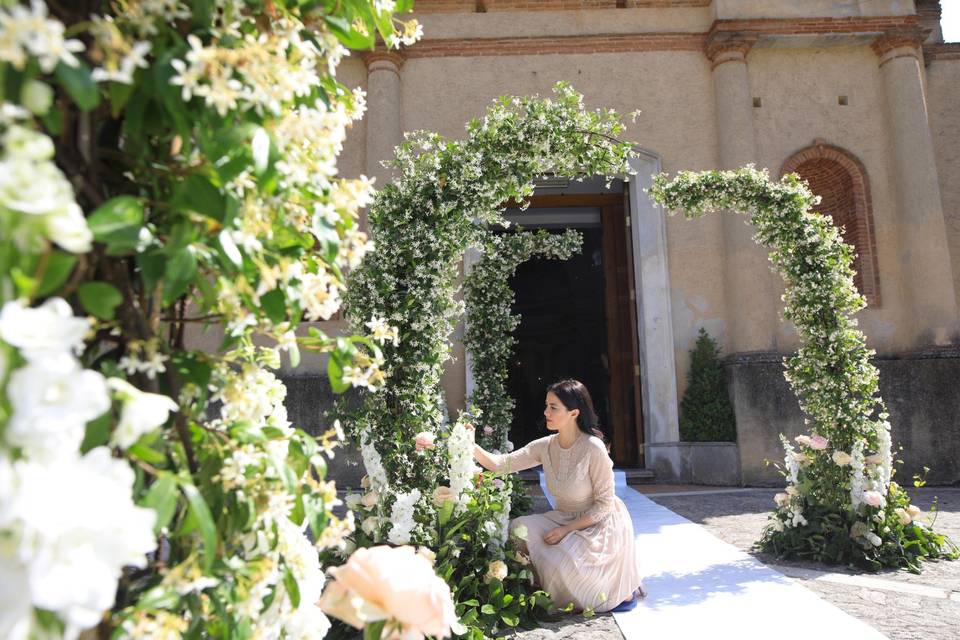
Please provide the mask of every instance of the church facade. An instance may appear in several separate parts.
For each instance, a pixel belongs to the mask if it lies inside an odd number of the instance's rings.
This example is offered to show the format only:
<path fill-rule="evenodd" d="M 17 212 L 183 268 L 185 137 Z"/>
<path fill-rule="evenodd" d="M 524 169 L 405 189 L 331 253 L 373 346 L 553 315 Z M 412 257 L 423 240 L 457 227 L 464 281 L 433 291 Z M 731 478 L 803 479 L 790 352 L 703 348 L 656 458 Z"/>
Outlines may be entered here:
<path fill-rule="evenodd" d="M 798 347 L 795 331 L 782 319 L 782 283 L 741 217 L 727 214 L 689 221 L 655 207 L 643 191 L 654 173 L 757 165 L 775 177 L 796 171 L 822 199 L 819 210 L 832 216 L 856 251 L 856 283 L 870 305 L 857 316 L 881 371 L 881 391 L 890 409 L 894 441 L 902 445 L 901 483 L 926 465 L 934 482 L 960 481 L 960 316 L 960 45 L 942 42 L 938 1 L 730 0 L 416 0 L 415 11 L 426 35 L 412 47 L 353 56 L 340 67 L 341 80 L 367 91 L 368 113 L 350 135 L 339 166 L 343 175 L 374 175 L 382 184 L 390 175 L 380 164 L 409 130 L 427 129 L 453 138 L 498 95 L 546 93 L 562 79 L 584 94 L 587 107 L 635 112 L 623 137 L 637 143 L 636 178 L 611 188 L 554 177 L 537 187 L 529 227 L 596 229 L 596 255 L 583 269 L 596 268 L 603 291 L 595 319 L 576 309 L 557 331 L 599 324 L 605 337 L 579 360 L 570 360 L 565 336 L 547 347 L 550 321 L 589 297 L 585 272 L 545 271 L 527 276 L 558 283 L 550 310 L 540 288 L 517 284 L 518 305 L 539 321 L 537 334 L 521 338 L 516 388 L 552 382 L 533 370 L 577 375 L 577 366 L 590 367 L 600 396 L 618 464 L 651 469 L 659 480 L 729 484 L 773 484 L 778 476 L 764 461 L 783 459 L 777 434 L 796 435 L 804 429 L 802 417 L 782 374 L 782 358 Z M 720 343 L 737 425 L 737 443 L 681 443 L 677 418 L 693 344 L 703 327 Z M 444 387 L 451 412 L 463 407 L 471 386 L 470 364 L 457 333 Z"/>

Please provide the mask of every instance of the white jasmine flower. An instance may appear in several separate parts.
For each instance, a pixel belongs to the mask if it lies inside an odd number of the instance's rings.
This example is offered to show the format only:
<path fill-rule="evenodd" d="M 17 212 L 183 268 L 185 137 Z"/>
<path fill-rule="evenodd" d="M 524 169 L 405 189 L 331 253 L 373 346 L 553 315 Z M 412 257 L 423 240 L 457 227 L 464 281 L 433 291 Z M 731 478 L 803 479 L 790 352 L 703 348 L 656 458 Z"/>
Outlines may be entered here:
<path fill-rule="evenodd" d="M 150 52 L 152 46 L 150 42 L 140 41 L 133 44 L 130 49 L 121 59 L 116 68 L 96 68 L 91 73 L 92 79 L 96 82 L 112 81 L 124 84 L 133 84 L 134 80 L 133 75 L 137 68 L 148 68 L 149 64 L 146 59 L 146 55 Z"/>

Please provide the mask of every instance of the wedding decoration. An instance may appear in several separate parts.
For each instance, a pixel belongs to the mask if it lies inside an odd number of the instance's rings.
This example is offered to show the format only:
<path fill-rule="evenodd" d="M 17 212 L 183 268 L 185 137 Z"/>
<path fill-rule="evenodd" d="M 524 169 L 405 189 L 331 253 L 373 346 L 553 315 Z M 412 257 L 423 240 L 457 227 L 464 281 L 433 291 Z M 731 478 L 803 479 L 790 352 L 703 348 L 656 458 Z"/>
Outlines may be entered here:
<path fill-rule="evenodd" d="M 512 554 L 506 532 L 512 484 L 478 470 L 473 462 L 465 426 L 472 415 L 460 415 L 451 425 L 444 420 L 445 408 L 440 384 L 443 367 L 450 354 L 449 337 L 465 309 L 458 298 L 458 271 L 466 249 L 489 241 L 490 228 L 507 226 L 499 211 L 509 201 L 521 202 L 533 193 L 533 179 L 547 171 L 574 177 L 628 175 L 631 147 L 615 137 L 624 130 L 615 111 L 587 111 L 582 96 L 562 82 L 551 97 L 504 97 L 494 102 L 484 117 L 469 123 L 463 140 L 447 140 L 434 133 L 413 132 L 397 150 L 394 181 L 378 191 L 369 213 L 372 238 L 377 247 L 350 276 L 346 293 L 347 315 L 357 331 L 375 314 L 397 329 L 398 341 L 381 344 L 386 377 L 381 392 L 361 394 L 357 408 L 341 411 L 344 428 L 360 445 L 370 484 L 378 493 L 373 506 L 357 514 L 363 525 L 350 540 L 360 548 L 375 545 L 391 536 L 430 548 L 436 555 L 437 571 L 452 588 L 458 615 L 470 638 L 480 638 L 504 627 L 527 623 L 535 611 L 549 603 L 544 593 L 530 593 L 531 572 Z M 505 562 L 508 573 L 498 570 L 484 583 L 490 562 Z M 413 490 L 420 492 L 413 509 L 413 527 L 407 516 Z M 404 519 L 396 523 L 392 518 L 397 501 Z"/>
<path fill-rule="evenodd" d="M 757 545 L 782 557 L 859 565 L 867 568 L 902 567 L 919 572 L 923 559 L 958 558 L 956 544 L 933 530 L 930 521 L 922 519 L 906 492 L 892 479 L 894 462 L 887 411 L 878 392 L 878 373 L 854 314 L 866 306 L 865 298 L 855 289 L 852 270 L 853 248 L 845 243 L 829 217 L 810 210 L 820 201 L 794 173 L 774 183 L 766 173 L 750 166 L 735 171 L 681 172 L 671 182 L 664 174 L 656 177 L 650 194 L 662 205 L 692 218 L 723 209 L 745 213 L 756 228 L 755 241 L 770 249 L 770 260 L 786 282 L 784 318 L 793 323 L 803 343 L 796 354 L 784 360 L 785 376 L 797 396 L 812 433 L 796 437 L 798 449 L 784 438 L 786 491 L 776 496 L 777 508 Z"/>
<path fill-rule="evenodd" d="M 95 626 L 100 636 L 322 638 L 330 624 L 316 603 L 326 582 L 318 551 L 343 548 L 355 522 L 333 516 L 337 489 L 325 479 L 325 456 L 343 435 L 336 423 L 317 439 L 291 426 L 282 405 L 286 390 L 274 373 L 284 355 L 296 367 L 301 348 L 326 352 L 335 391 L 356 385 L 375 390 L 385 382 L 380 344 L 397 338 L 394 329 L 372 311 L 354 336 L 331 337 L 316 329 L 297 332 L 301 320 L 327 320 L 340 308 L 347 274 L 373 247 L 358 227 L 358 211 L 372 200 L 371 180 L 338 178 L 336 164 L 347 130 L 364 112 L 364 96 L 335 80 L 336 67 L 351 48 L 372 48 L 378 36 L 392 45 L 411 44 L 422 33 L 418 24 L 393 17 L 410 9 L 411 1 L 332 3 L 284 0 L 25 2 L 4 1 L 0 3 L 0 536 L 0 583 L 4 592 L 0 637 L 73 637 Z M 222 341 L 218 350 L 191 348 L 192 328 L 205 328 Z"/>

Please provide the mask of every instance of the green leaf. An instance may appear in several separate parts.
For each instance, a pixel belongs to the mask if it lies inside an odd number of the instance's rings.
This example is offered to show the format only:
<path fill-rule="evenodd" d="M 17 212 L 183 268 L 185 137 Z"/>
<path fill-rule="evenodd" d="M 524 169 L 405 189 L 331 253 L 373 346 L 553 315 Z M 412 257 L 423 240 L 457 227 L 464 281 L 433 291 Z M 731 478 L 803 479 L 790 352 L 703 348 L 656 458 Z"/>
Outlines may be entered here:
<path fill-rule="evenodd" d="M 492 604 L 486 603 L 481 608 L 481 613 L 488 615 L 492 615 L 496 613 L 495 609 Z"/>
<path fill-rule="evenodd" d="M 80 448 L 81 453 L 84 454 L 95 447 L 105 445 L 109 439 L 112 417 L 111 413 L 108 411 L 101 416 L 87 423 L 85 432 L 85 436 Z"/>
<path fill-rule="evenodd" d="M 86 311 L 101 319 L 110 320 L 114 318 L 115 310 L 123 301 L 123 295 L 110 283 L 95 281 L 81 284 L 77 292 L 79 300 Z"/>
<path fill-rule="evenodd" d="M 73 271 L 77 261 L 77 257 L 71 254 L 59 251 L 53 251 L 49 255 L 45 269 L 43 273 L 42 278 L 35 292 L 36 296 L 43 297 L 52 293 L 61 287 Z"/>
<path fill-rule="evenodd" d="M 132 251 L 138 244 L 139 234 L 144 222 L 144 213 L 142 205 L 138 199 L 128 195 L 114 197 L 96 209 L 87 220 L 89 226 L 96 240 L 108 246 L 108 253 L 115 255 Z"/>
<path fill-rule="evenodd" d="M 140 503 L 140 505 L 154 510 L 158 514 L 153 532 L 158 533 L 169 524 L 175 512 L 179 494 L 175 476 L 167 472 L 161 472 Z"/>
<path fill-rule="evenodd" d="M 225 199 L 221 191 L 206 178 L 200 175 L 192 174 L 176 186 L 171 205 L 173 209 L 193 211 L 217 220 L 223 220 L 225 209 Z"/>
<path fill-rule="evenodd" d="M 98 87 L 91 77 L 90 71 L 84 62 L 78 60 L 78 65 L 74 67 L 61 62 L 57 66 L 54 72 L 55 76 L 60 84 L 67 92 L 81 110 L 88 111 L 96 107 L 100 101 L 100 97 Z"/>
<path fill-rule="evenodd" d="M 137 254 L 136 259 L 136 263 L 140 270 L 145 285 L 150 289 L 156 286 L 163 276 L 165 271 L 166 262 L 166 258 L 160 251 L 154 251 L 150 253 Z"/>
<path fill-rule="evenodd" d="M 343 381 L 343 368 L 335 354 L 331 353 L 329 356 L 327 370 L 329 380 L 332 389 L 334 393 L 341 393 L 345 391 L 350 387 L 349 383 Z"/>
<path fill-rule="evenodd" d="M 108 90 L 108 94 L 111 106 L 111 112 L 114 117 L 118 117 L 131 98 L 135 89 L 136 85 L 117 82 L 110 82 Z"/>
<path fill-rule="evenodd" d="M 516 627 L 519 623 L 519 617 L 515 614 L 505 612 L 501 614 L 501 618 L 505 624 L 511 627 Z"/>
<path fill-rule="evenodd" d="M 216 557 L 217 545 L 216 528 L 209 507 L 197 488 L 187 480 L 180 479 L 180 486 L 189 504 L 189 515 L 200 531 L 203 543 L 203 572 L 209 572 Z"/>
<path fill-rule="evenodd" d="M 340 237 L 335 228 L 331 227 L 323 220 L 318 224 L 314 225 L 313 230 L 319 244 L 320 254 L 324 261 L 331 265 L 336 259 L 340 249 Z"/>
<path fill-rule="evenodd" d="M 285 566 L 283 574 L 283 582 L 286 589 L 292 605 L 294 609 L 298 607 L 300 603 L 300 592 L 298 583 L 292 572 L 288 566 Z"/>
<path fill-rule="evenodd" d="M 172 255 L 166 264 L 164 276 L 164 284 L 163 301 L 165 305 L 171 304 L 184 293 L 196 273 L 197 263 L 193 252 L 189 248 L 185 248 Z"/>
<path fill-rule="evenodd" d="M 261 306 L 264 310 L 271 321 L 276 324 L 282 322 L 286 317 L 286 310 L 284 294 L 280 289 L 273 289 L 260 297 Z"/>
<path fill-rule="evenodd" d="M 141 439 L 127 449 L 128 454 L 147 463 L 155 465 L 161 464 L 166 462 L 166 458 L 164 454 L 154 449 L 143 441 L 143 436 Z"/>

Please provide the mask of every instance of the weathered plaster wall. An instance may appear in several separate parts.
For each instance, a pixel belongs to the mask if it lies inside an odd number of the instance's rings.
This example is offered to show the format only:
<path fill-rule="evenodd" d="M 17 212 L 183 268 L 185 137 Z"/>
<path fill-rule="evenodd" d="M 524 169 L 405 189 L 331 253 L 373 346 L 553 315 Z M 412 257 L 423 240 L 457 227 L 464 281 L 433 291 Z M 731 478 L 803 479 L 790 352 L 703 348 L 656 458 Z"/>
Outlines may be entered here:
<path fill-rule="evenodd" d="M 960 59 L 950 60 L 935 60 L 926 68 L 928 108 L 935 152 L 952 266 L 954 290 L 960 298 Z"/>
<path fill-rule="evenodd" d="M 838 47 L 811 50 L 756 48 L 747 56 L 753 95 L 760 98 L 762 106 L 754 109 L 754 123 L 757 134 L 759 165 L 769 169 L 772 177 L 777 177 L 784 162 L 796 152 L 811 145 L 817 139 L 846 150 L 864 163 L 870 187 L 877 247 L 882 301 L 880 308 L 863 310 L 859 318 L 870 345 L 883 354 L 907 347 L 913 332 L 901 276 L 898 221 L 892 184 L 892 165 L 884 115 L 884 91 L 878 71 L 878 57 L 867 47 Z M 798 344 L 792 325 L 783 323 L 779 332 L 777 345 L 780 352 L 795 349 Z M 756 303 L 777 305 L 778 313 L 783 307 L 776 299 Z M 847 96 L 848 106 L 839 105 L 839 96 Z"/>

